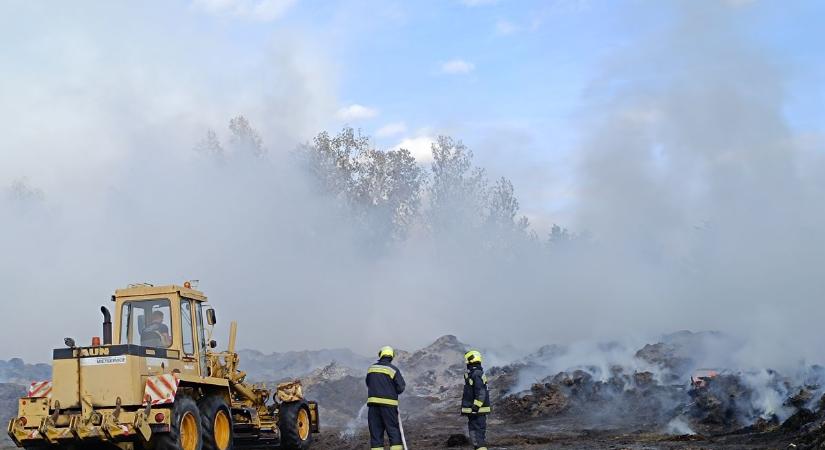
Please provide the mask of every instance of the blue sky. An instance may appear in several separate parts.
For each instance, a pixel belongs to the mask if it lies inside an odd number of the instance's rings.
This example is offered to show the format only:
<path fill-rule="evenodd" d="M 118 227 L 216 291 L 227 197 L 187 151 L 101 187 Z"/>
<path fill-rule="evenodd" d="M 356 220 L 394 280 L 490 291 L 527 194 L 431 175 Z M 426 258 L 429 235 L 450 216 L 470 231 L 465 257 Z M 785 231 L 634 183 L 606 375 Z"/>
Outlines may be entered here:
<path fill-rule="evenodd" d="M 576 120 L 587 100 L 589 86 L 604 75 L 605 68 L 617 54 L 627 52 L 674 26 L 683 12 L 679 2 L 559 0 L 539 1 L 482 1 L 439 0 L 410 2 L 350 2 L 297 1 L 277 19 L 263 23 L 220 16 L 202 19 L 231 28 L 239 40 L 253 47 L 271 43 L 273 29 L 294 28 L 308 34 L 337 70 L 335 80 L 340 107 L 357 104 L 373 112 L 342 121 L 373 135 L 390 124 L 377 138 L 379 144 L 392 147 L 403 140 L 449 132 L 469 143 L 491 172 L 517 178 L 537 167 L 543 167 L 547 185 L 556 186 L 551 196 L 565 190 L 565 183 L 571 183 L 577 137 Z M 783 71 L 787 88 L 785 113 L 790 125 L 802 133 L 822 133 L 825 68 L 820 19 L 825 13 L 825 4 L 813 1 L 803 2 L 703 0 L 727 15 L 731 29 Z M 527 209 L 554 212 L 554 204 L 563 207 L 566 199 L 542 196 L 539 179 L 528 182 Z M 656 78 L 655 68 L 644 67 L 652 72 L 639 76 Z M 454 71 L 446 70 L 452 61 Z"/>

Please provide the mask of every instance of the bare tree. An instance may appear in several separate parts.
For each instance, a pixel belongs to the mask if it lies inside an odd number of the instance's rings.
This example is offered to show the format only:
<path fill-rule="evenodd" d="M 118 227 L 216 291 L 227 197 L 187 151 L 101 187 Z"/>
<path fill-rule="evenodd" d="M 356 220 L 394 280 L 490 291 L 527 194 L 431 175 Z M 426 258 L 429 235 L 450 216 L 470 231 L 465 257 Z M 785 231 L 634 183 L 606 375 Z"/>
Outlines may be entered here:
<path fill-rule="evenodd" d="M 225 156 L 225 152 L 214 130 L 208 129 L 205 137 L 195 145 L 194 150 L 198 153 L 205 156 L 214 158 L 221 159 Z"/>
<path fill-rule="evenodd" d="M 243 154 L 247 154 L 256 157 L 261 157 L 267 152 L 263 145 L 262 140 L 258 132 L 252 127 L 247 119 L 244 116 L 240 115 L 231 119 L 229 123 L 229 127 L 231 134 L 230 143 L 235 150 Z"/>
<path fill-rule="evenodd" d="M 45 195 L 42 189 L 40 189 L 31 185 L 27 178 L 18 178 L 9 185 L 7 189 L 7 195 L 12 200 L 21 203 L 31 203 L 40 202 L 45 199 Z"/>

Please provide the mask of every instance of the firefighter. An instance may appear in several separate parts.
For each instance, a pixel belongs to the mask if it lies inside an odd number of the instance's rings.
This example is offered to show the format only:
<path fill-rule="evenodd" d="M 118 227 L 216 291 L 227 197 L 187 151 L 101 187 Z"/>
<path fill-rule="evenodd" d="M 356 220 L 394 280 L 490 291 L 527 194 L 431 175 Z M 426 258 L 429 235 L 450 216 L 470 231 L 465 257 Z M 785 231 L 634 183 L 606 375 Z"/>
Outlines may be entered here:
<path fill-rule="evenodd" d="M 470 350 L 464 355 L 467 371 L 464 376 L 465 381 L 460 412 L 468 418 L 468 427 L 470 439 L 475 449 L 486 450 L 486 430 L 487 416 L 491 411 L 487 386 L 487 378 L 481 365 L 482 361 L 482 356 L 480 352 L 475 350 Z"/>
<path fill-rule="evenodd" d="M 398 396 L 405 390 L 405 382 L 399 369 L 391 363 L 395 355 L 394 348 L 387 346 L 380 349 L 378 354 L 379 360 L 369 367 L 366 378 L 366 382 L 368 390 L 368 420 L 370 435 L 371 450 L 384 450 L 384 433 L 386 432 L 390 442 L 390 450 L 403 450 L 403 442 L 398 413 Z"/>

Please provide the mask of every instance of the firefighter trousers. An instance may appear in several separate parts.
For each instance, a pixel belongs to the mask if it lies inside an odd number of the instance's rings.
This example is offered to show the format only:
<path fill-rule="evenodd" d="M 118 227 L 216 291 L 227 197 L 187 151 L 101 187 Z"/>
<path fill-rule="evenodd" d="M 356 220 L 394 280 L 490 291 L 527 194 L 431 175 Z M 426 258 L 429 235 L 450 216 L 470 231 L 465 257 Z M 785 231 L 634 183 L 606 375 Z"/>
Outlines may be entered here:
<path fill-rule="evenodd" d="M 384 449 L 384 434 L 386 433 L 389 439 L 390 445 L 390 450 L 403 450 L 402 438 L 399 424 L 398 411 L 397 407 L 389 406 L 368 406 L 368 421 L 370 436 L 370 443 L 371 449 Z"/>
<path fill-rule="evenodd" d="M 486 438 L 487 418 L 487 414 L 472 414 L 468 416 L 468 427 L 470 440 L 475 449 L 486 449 Z"/>

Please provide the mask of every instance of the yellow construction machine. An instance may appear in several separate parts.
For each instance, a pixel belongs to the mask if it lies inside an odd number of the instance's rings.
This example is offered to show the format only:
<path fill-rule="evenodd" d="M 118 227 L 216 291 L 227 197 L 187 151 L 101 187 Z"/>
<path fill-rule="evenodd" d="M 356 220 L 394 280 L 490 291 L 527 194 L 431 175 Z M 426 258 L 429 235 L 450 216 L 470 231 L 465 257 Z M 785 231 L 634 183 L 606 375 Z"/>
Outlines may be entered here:
<path fill-rule="evenodd" d="M 225 450 L 248 445 L 260 448 L 309 449 L 313 434 L 319 431 L 319 412 L 317 403 L 303 399 L 300 381 L 284 383 L 273 389 L 245 382 L 245 373 L 239 370 L 239 357 L 235 350 L 236 322 L 231 323 L 228 351 L 214 351 L 216 344 L 211 337 L 216 318 L 215 310 L 206 305 L 207 297 L 187 282 L 182 286 L 133 285 L 116 291 L 112 297 L 115 313 L 114 324 L 107 307 L 100 308 L 104 317 L 102 339 L 93 337 L 91 346 L 78 346 L 71 337 L 65 339 L 65 347 L 53 350 L 53 380 L 32 383 L 27 396 L 19 400 L 18 415 L 8 424 L 8 434 L 19 447 L 29 448 L 48 447 L 60 449 L 112 448 L 158 450 Z"/>

